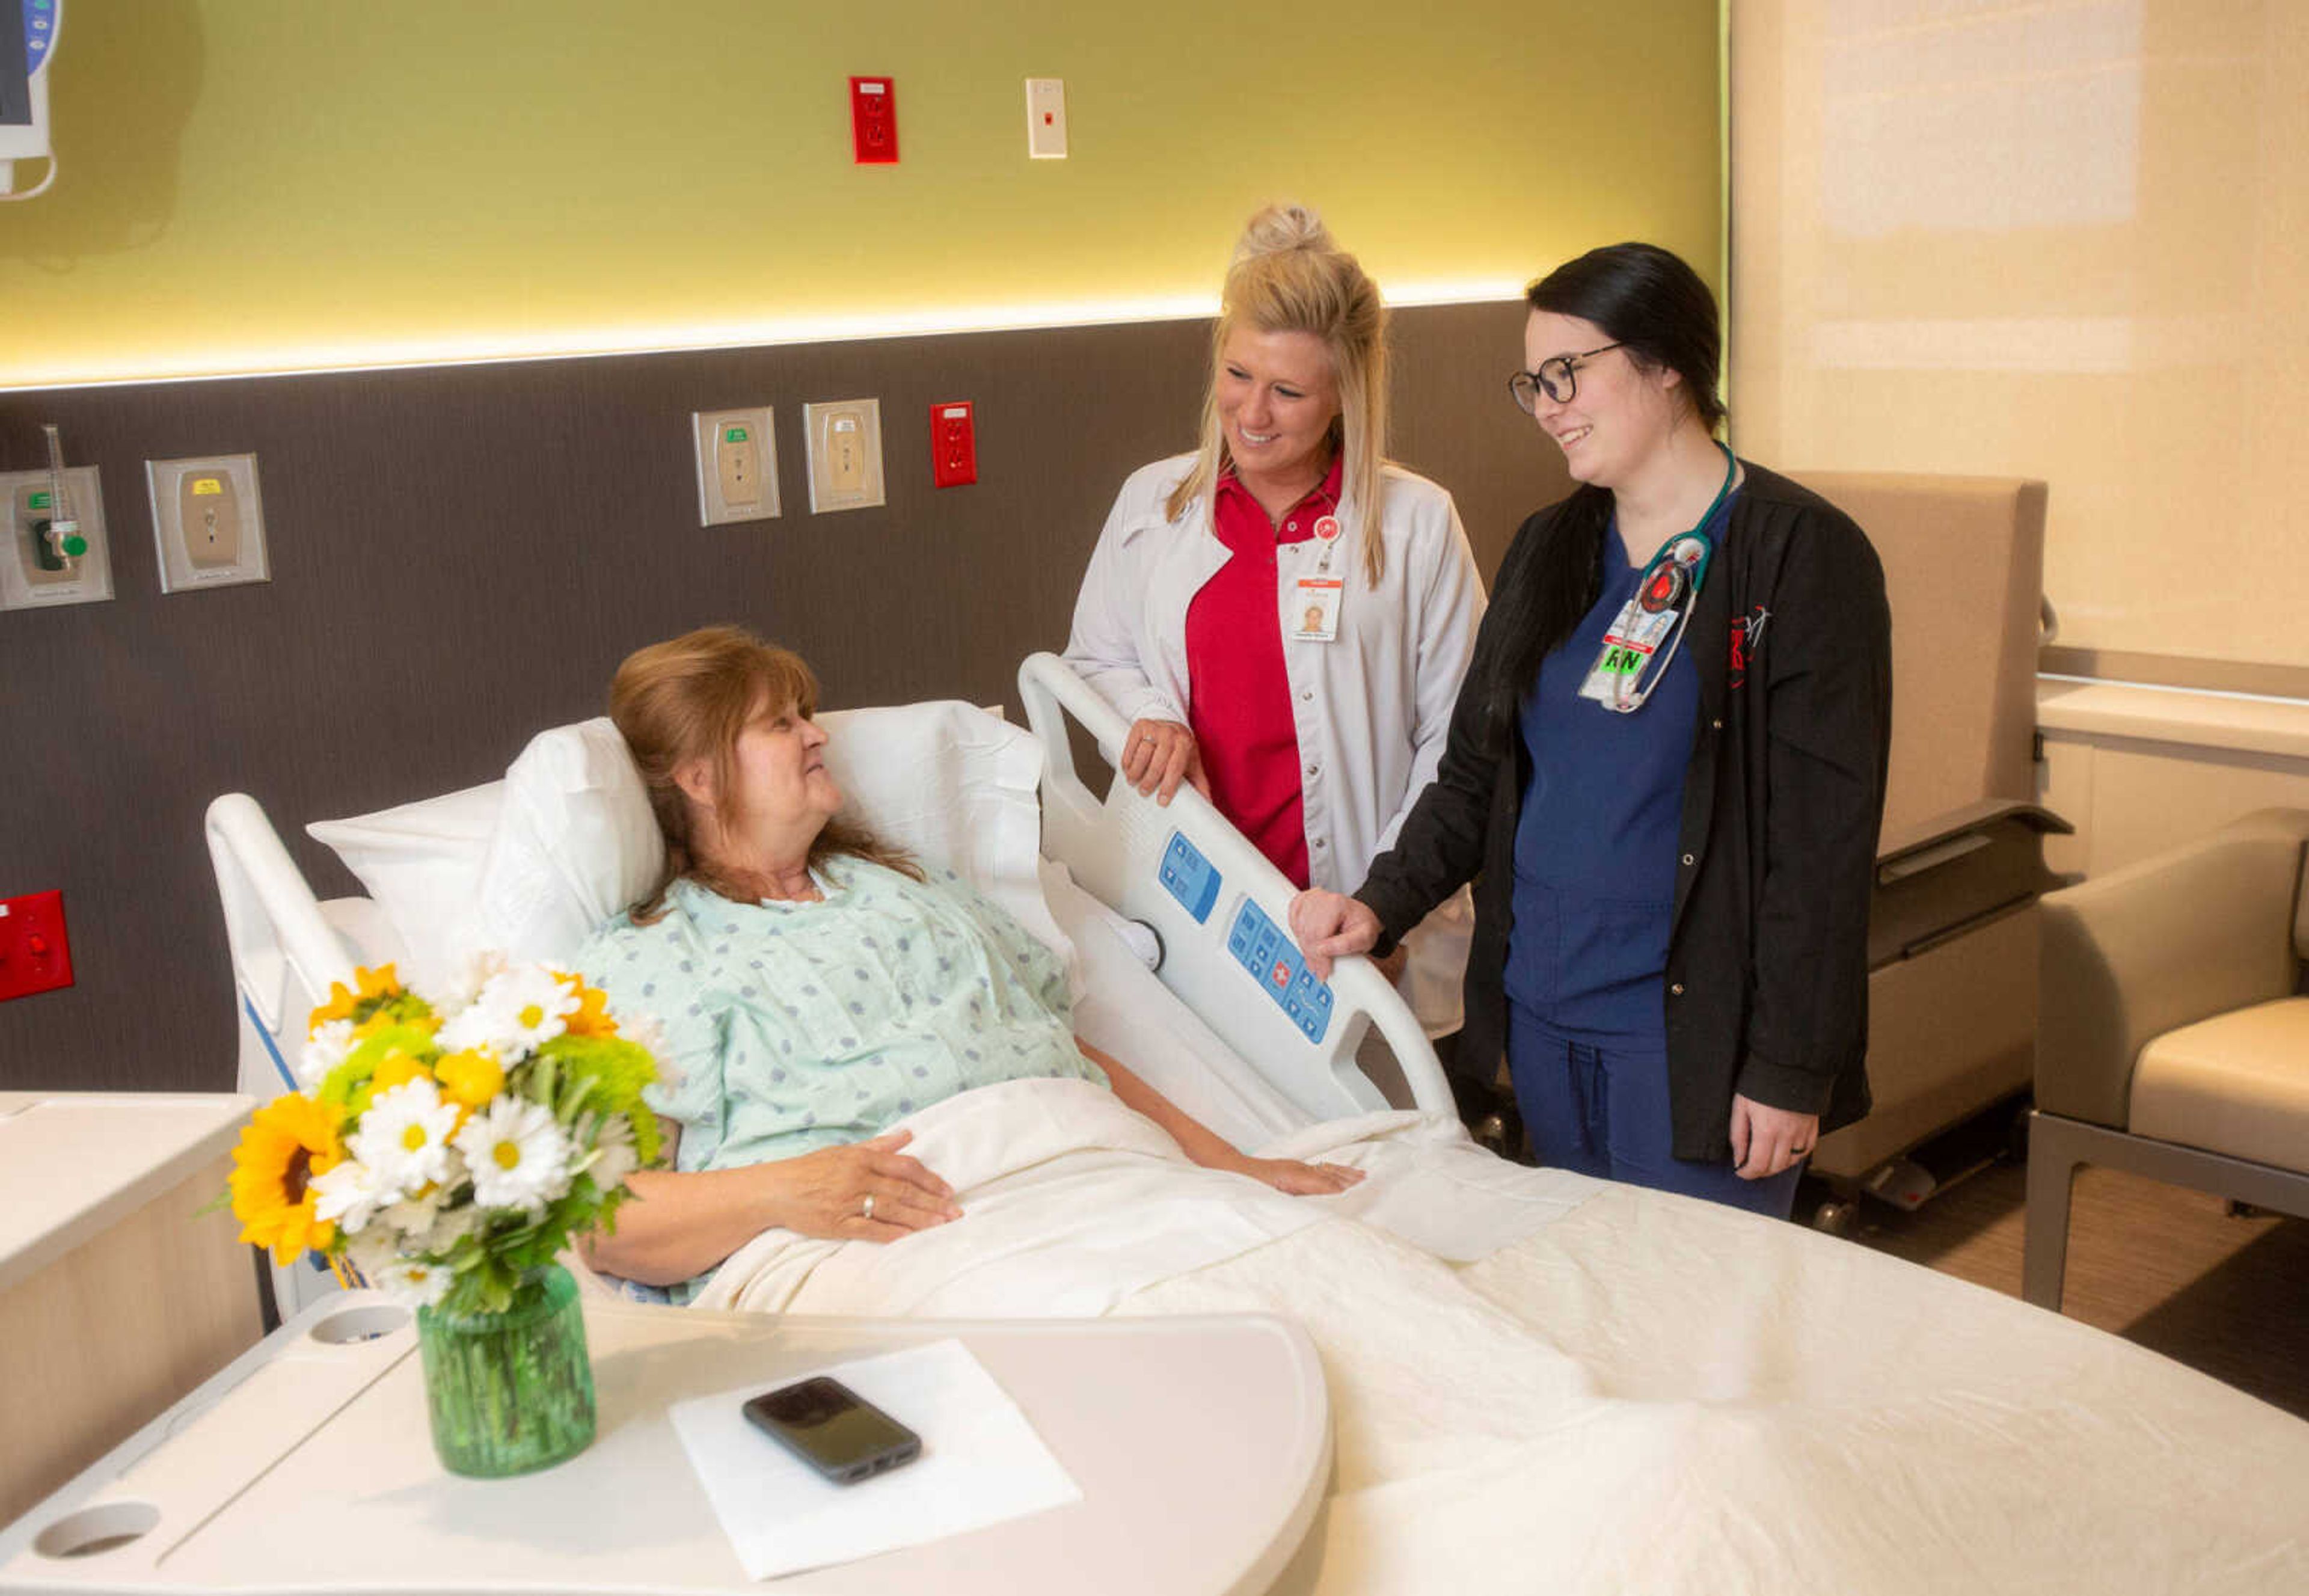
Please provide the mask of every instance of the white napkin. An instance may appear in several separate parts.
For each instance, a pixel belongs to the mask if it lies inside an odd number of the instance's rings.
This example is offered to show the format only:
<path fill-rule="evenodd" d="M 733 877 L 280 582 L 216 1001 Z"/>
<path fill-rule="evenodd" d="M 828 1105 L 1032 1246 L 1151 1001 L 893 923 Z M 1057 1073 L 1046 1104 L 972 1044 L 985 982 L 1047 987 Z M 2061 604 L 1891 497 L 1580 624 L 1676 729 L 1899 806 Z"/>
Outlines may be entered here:
<path fill-rule="evenodd" d="M 923 1543 L 1081 1499 L 1081 1492 L 1011 1400 L 958 1340 L 947 1340 L 825 1367 L 672 1405 L 669 1416 L 730 1540 L 750 1577 L 763 1579 Z M 832 1375 L 922 1436 L 922 1454 L 912 1462 L 852 1486 L 829 1482 L 742 1417 L 742 1403 L 766 1389 L 821 1375 Z"/>

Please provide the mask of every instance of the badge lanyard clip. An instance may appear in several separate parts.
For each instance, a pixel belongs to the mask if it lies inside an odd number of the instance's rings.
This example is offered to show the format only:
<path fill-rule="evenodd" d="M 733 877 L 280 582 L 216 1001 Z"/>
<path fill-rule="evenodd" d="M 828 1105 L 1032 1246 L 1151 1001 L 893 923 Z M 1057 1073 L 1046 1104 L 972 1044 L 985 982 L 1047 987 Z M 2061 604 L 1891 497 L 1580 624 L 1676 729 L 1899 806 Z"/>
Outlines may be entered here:
<path fill-rule="evenodd" d="M 1724 483 L 1691 531 L 1669 541 L 1646 567 L 1634 595 L 1628 600 L 1607 629 L 1602 650 L 1578 692 L 1609 711 L 1626 715 L 1639 709 L 1668 672 L 1690 620 L 1713 552 L 1713 540 L 1707 532 L 1728 496 L 1735 480 L 1738 464 L 1729 448 L 1717 443 L 1727 462 Z"/>

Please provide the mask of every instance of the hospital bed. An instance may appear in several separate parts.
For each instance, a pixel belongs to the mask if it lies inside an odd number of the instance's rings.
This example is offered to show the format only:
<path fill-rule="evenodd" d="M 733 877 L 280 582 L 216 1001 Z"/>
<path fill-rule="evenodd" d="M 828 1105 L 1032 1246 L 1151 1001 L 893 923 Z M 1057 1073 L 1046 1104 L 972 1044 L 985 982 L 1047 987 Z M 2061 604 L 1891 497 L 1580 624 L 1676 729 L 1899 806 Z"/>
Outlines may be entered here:
<path fill-rule="evenodd" d="M 1791 1224 L 1497 1159 L 1467 1142 L 1419 1028 L 1373 968 L 1352 959 L 1316 984 L 1280 932 L 1290 889 L 1190 791 L 1163 809 L 1114 781 L 1098 795 L 1075 767 L 1068 721 L 1112 763 L 1126 728 L 1052 658 L 1037 655 L 1020 674 L 1032 733 L 958 704 L 828 715 L 830 768 L 868 821 L 977 883 L 1067 957 L 1081 984 L 1077 1026 L 1239 1146 L 1360 1163 L 1371 1178 L 1322 1202 L 1247 1196 L 1251 1242 L 1226 1243 L 1211 1208 L 1169 1233 L 1131 1184 L 1147 1167 L 1030 1149 L 985 1183 L 938 1159 L 1009 1157 L 1000 1101 L 1026 1082 L 972 1092 L 912 1118 L 917 1150 L 962 1189 L 968 1219 L 885 1248 L 766 1236 L 717 1274 L 707 1305 L 813 1314 L 979 1317 L 1281 1313 L 1320 1348 L 1337 1443 L 1330 1496 L 1293 1579 L 1319 1590 L 1969 1591 L 2296 1591 L 2309 1587 L 2309 1425 L 2112 1336 Z M 317 903 L 253 802 L 219 799 L 209 827 L 234 955 L 251 1089 L 290 1068 L 303 1006 L 353 964 L 396 955 L 420 983 L 463 941 L 535 956 L 648 884 L 646 810 L 612 731 L 596 723 L 543 734 L 494 785 L 325 828 L 372 891 L 368 899 Z M 1101 1181 L 1129 1194 L 1111 1222 L 1140 1227 L 1160 1261 L 1102 1244 Z M 1402 1072 L 1393 1106 L 1353 1063 L 1371 1032 L 1384 1037 Z M 1026 1227 L 1075 1225 L 1037 1253 Z"/>

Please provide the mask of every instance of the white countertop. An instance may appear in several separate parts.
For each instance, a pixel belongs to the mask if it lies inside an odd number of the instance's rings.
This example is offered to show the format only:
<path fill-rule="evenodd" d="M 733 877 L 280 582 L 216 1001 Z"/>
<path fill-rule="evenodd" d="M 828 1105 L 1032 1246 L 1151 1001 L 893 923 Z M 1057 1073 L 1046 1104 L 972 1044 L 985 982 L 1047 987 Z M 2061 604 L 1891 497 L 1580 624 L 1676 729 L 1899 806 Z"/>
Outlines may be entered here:
<path fill-rule="evenodd" d="M 2309 759 L 2309 701 L 2040 675 L 2037 696 L 2038 726 L 2046 733 L 2121 737 Z"/>
<path fill-rule="evenodd" d="M 233 1148 L 255 1100 L 241 1094 L 0 1093 L 0 1289 L 4 1289 L 177 1184 Z"/>

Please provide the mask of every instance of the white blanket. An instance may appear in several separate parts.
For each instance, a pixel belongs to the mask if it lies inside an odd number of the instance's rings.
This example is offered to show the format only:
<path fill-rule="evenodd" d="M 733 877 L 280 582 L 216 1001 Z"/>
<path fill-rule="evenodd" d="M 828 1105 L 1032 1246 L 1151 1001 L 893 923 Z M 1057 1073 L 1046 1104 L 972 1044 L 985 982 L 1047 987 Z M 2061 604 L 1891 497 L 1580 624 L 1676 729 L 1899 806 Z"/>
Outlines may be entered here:
<path fill-rule="evenodd" d="M 1162 1134 L 1081 1082 L 1018 1082 L 959 1097 L 911 1121 L 916 1153 L 958 1187 L 966 1219 L 886 1246 L 765 1235 L 724 1265 L 701 1305 L 965 1316 L 1275 1311 L 1303 1323 L 1322 1352 L 1336 1429 L 1336 1479 L 1308 1576 L 1325 1592 L 2270 1592 L 2309 1591 L 2309 1426 L 2114 1337 L 1832 1238 L 1699 1202 L 1503 1164 L 1469 1147 L 1457 1128 L 1397 1114 L 1312 1129 L 1270 1150 L 1359 1163 L 1375 1173 L 1352 1193 L 1310 1202 L 1187 1165 Z"/>

